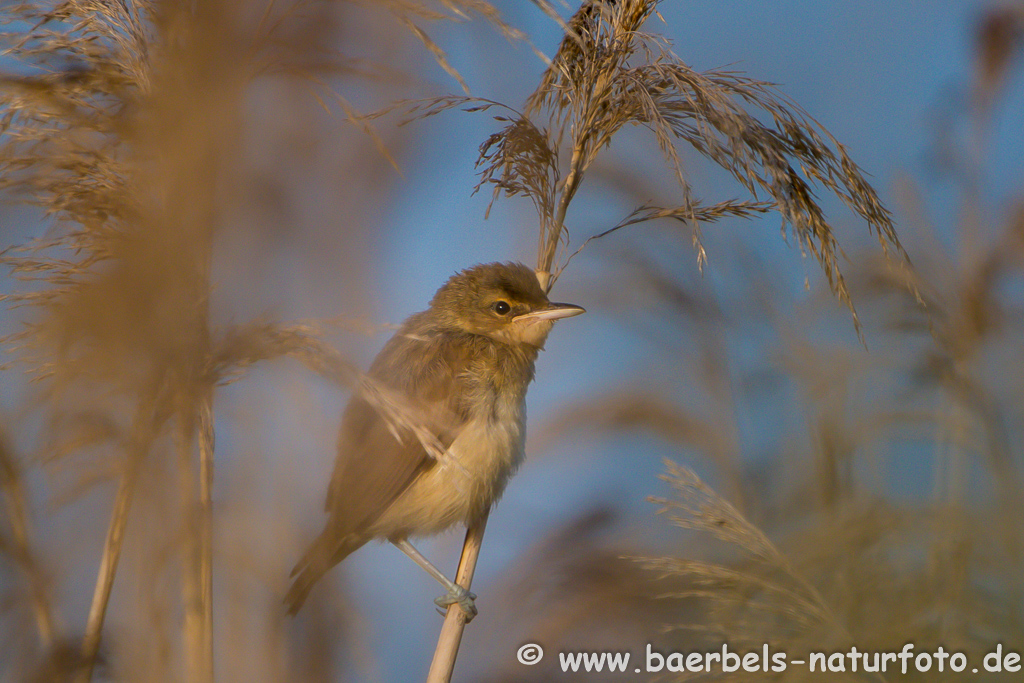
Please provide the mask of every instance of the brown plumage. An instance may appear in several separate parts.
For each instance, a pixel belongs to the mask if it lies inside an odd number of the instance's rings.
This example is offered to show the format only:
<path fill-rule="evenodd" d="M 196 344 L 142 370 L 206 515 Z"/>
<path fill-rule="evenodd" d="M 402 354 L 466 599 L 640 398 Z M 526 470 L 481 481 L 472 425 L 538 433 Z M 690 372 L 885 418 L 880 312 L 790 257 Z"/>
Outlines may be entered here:
<path fill-rule="evenodd" d="M 410 536 L 435 534 L 459 523 L 470 525 L 490 509 L 523 459 L 526 389 L 533 377 L 535 360 L 555 319 L 584 312 L 579 306 L 550 303 L 531 269 L 521 264 L 494 263 L 472 267 L 455 275 L 435 294 L 428 310 L 412 315 L 380 351 L 367 374 L 371 380 L 402 397 L 447 453 L 440 461 L 431 456 L 412 432 L 393 434 L 387 422 L 367 400 L 355 394 L 343 414 L 337 460 L 326 500 L 327 525 L 291 573 L 296 578 L 285 599 L 291 614 L 300 608 L 315 583 L 332 567 L 373 538 L 401 541 Z"/>

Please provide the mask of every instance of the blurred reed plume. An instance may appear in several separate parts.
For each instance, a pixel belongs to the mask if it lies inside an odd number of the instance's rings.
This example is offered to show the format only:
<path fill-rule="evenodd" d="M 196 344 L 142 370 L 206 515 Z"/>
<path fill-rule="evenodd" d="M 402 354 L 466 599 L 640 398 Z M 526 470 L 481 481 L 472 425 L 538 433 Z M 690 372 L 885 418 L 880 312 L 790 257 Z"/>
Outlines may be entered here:
<path fill-rule="evenodd" d="M 0 185 L 9 197 L 37 208 L 50 227 L 44 235 L 0 254 L 21 287 L 3 298 L 23 310 L 23 327 L 5 339 L 35 378 L 44 445 L 30 460 L 2 448 L 3 484 L 13 541 L 9 549 L 24 605 L 32 605 L 38 639 L 7 660 L 8 675 L 89 679 L 99 658 L 116 576 L 124 571 L 124 544 L 132 525 L 146 529 L 140 580 L 149 586 L 137 615 L 151 627 L 149 646 L 115 656 L 119 677 L 200 681 L 213 679 L 214 475 L 215 391 L 261 361 L 291 355 L 331 382 L 361 390 L 400 428 L 426 439 L 415 410 L 364 379 L 353 364 L 323 340 L 318 324 L 279 325 L 266 320 L 226 326 L 214 307 L 213 270 L 221 268 L 217 245 L 237 239 L 239 221 L 257 219 L 247 205 L 255 187 L 243 150 L 258 146 L 246 133 L 260 117 L 250 108 L 253 95 L 269 87 L 297 87 L 326 108 L 340 110 L 383 148 L 383 142 L 335 87 L 347 80 L 387 74 L 391 65 L 353 58 L 334 49 L 342 16 L 358 11 L 342 2 L 262 3 L 87 2 L 70 1 L 9 3 L 1 11 L 5 60 L 0 91 Z M 43 463 L 65 490 L 53 499 L 81 496 L 98 483 L 113 482 L 116 487 L 85 629 L 54 617 L 46 570 L 35 560 L 26 505 L 24 467 Z M 443 12 L 419 3 L 379 3 L 379 10 L 404 24 L 450 72 L 444 53 L 418 24 L 480 14 L 512 38 L 518 36 L 486 2 L 447 2 Z M 161 587 L 178 582 L 181 600 L 169 603 Z M 278 642 L 285 637 L 279 618 L 267 626 Z M 380 47 L 379 31 L 369 31 L 359 38 Z M 350 293 L 360 290 L 357 272 L 344 282 Z"/>

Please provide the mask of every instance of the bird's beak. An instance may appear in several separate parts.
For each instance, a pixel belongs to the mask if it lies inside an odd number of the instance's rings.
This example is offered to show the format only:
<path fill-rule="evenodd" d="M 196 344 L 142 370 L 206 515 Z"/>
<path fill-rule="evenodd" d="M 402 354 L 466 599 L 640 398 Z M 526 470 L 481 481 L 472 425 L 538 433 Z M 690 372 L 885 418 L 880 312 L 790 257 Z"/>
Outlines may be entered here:
<path fill-rule="evenodd" d="M 544 320 L 555 320 L 575 316 L 586 312 L 584 308 L 576 305 L 564 303 L 550 303 L 548 307 L 517 316 L 511 321 L 516 322 L 532 322 Z"/>

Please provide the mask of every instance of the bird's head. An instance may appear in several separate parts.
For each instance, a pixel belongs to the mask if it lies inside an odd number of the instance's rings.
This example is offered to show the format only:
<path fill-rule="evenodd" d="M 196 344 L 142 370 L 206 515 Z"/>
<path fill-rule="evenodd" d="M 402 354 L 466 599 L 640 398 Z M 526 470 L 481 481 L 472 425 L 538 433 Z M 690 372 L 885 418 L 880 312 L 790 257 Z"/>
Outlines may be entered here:
<path fill-rule="evenodd" d="M 520 263 L 492 263 L 474 266 L 451 277 L 437 292 L 431 302 L 431 311 L 444 326 L 475 334 L 484 335 L 506 343 L 542 347 L 555 320 L 584 313 L 585 309 L 576 305 L 550 302 L 540 285 L 533 270 Z"/>

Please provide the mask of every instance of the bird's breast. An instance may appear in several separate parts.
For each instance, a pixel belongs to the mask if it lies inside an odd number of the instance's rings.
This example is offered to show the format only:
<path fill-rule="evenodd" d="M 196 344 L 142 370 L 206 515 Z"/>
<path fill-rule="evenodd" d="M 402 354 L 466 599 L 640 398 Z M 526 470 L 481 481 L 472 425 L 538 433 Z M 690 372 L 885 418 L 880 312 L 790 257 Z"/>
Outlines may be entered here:
<path fill-rule="evenodd" d="M 477 404 L 482 409 L 472 413 L 455 438 L 441 461 L 421 474 L 395 502 L 381 520 L 389 535 L 396 529 L 409 535 L 433 534 L 457 524 L 471 524 L 487 512 L 503 493 L 509 479 L 522 462 L 524 455 L 525 427 L 525 405 L 521 397 L 509 397 L 505 401 L 497 396 L 491 405 Z"/>

